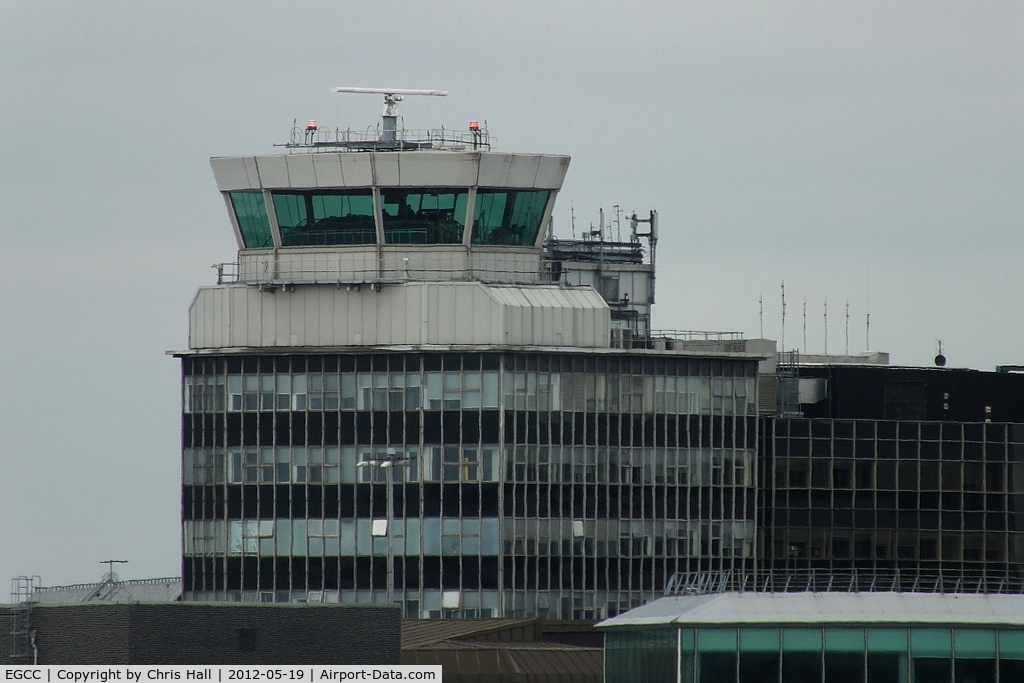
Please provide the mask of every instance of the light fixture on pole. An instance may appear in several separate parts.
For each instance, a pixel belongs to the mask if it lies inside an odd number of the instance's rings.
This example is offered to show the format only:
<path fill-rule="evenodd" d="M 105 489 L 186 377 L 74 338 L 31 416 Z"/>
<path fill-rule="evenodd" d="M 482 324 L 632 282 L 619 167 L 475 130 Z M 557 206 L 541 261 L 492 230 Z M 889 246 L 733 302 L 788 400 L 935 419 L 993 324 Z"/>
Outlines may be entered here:
<path fill-rule="evenodd" d="M 378 534 L 374 531 L 373 535 L 384 535 L 386 539 L 386 553 L 387 557 L 386 578 L 387 604 L 391 605 L 394 601 L 394 551 L 392 537 L 392 530 L 394 519 L 394 468 L 398 466 L 409 466 L 415 459 L 415 455 L 399 455 L 395 447 L 389 447 L 385 454 L 370 457 L 355 465 L 361 468 L 369 467 L 386 471 L 386 517 L 384 534 Z"/>

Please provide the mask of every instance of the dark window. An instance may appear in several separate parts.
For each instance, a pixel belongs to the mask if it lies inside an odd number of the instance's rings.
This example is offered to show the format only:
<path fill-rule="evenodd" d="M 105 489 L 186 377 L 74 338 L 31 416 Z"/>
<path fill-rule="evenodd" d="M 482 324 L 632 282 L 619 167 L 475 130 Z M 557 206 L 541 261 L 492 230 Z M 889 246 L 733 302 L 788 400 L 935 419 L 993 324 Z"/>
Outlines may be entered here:
<path fill-rule="evenodd" d="M 278 220 L 283 246 L 330 245 L 376 244 L 376 232 L 371 191 L 361 189 L 338 191 L 278 191 L 273 193 L 273 202 Z"/>
<path fill-rule="evenodd" d="M 256 650 L 256 630 L 251 628 L 242 628 L 237 630 L 238 644 L 238 651 L 243 652 L 252 652 Z"/>
<path fill-rule="evenodd" d="M 924 420 L 926 416 L 926 385 L 921 382 L 886 382 L 884 390 L 884 411 L 886 419 L 903 420 Z"/>
<path fill-rule="evenodd" d="M 382 213 L 385 241 L 390 244 L 416 244 L 461 243 L 468 198 L 468 190 L 431 188 L 414 191 L 398 188 L 382 190 Z"/>

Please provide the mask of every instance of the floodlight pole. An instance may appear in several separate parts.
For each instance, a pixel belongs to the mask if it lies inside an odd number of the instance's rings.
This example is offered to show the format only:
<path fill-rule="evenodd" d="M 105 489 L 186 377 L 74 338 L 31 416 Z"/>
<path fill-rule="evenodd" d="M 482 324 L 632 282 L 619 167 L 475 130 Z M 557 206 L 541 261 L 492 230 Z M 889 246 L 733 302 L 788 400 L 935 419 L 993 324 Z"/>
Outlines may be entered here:
<path fill-rule="evenodd" d="M 388 605 L 392 605 L 394 601 L 394 549 L 392 539 L 392 530 L 394 522 L 394 470 L 396 466 L 408 466 L 413 460 L 415 456 L 399 455 L 394 447 L 389 447 L 385 455 L 368 458 L 361 462 L 357 463 L 357 467 L 370 467 L 375 470 L 382 469 L 386 470 L 386 557 L 387 561 L 386 572 L 386 589 Z"/>

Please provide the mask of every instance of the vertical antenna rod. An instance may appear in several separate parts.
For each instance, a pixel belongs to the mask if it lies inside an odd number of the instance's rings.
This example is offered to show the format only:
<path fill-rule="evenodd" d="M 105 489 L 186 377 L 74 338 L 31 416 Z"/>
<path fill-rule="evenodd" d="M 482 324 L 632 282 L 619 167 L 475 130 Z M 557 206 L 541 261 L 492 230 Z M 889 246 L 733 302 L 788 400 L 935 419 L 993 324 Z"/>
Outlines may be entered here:
<path fill-rule="evenodd" d="M 803 303 L 802 311 L 803 335 L 803 344 L 802 349 L 804 353 L 808 353 L 807 342 L 807 299 L 805 296 Z"/>
<path fill-rule="evenodd" d="M 785 320 L 786 312 L 785 289 L 784 280 L 781 283 L 781 333 L 780 337 L 781 351 L 785 352 Z"/>
<path fill-rule="evenodd" d="M 827 357 L 828 353 L 828 302 L 827 297 L 824 300 L 824 311 L 823 315 L 824 319 L 824 353 Z"/>
<path fill-rule="evenodd" d="M 759 311 L 760 333 L 760 338 L 764 340 L 764 310 L 763 295 L 759 295 Z"/>
<path fill-rule="evenodd" d="M 850 304 L 848 299 L 846 302 L 845 325 L 845 341 L 846 345 L 845 350 L 846 355 L 849 355 L 849 337 L 850 311 Z"/>

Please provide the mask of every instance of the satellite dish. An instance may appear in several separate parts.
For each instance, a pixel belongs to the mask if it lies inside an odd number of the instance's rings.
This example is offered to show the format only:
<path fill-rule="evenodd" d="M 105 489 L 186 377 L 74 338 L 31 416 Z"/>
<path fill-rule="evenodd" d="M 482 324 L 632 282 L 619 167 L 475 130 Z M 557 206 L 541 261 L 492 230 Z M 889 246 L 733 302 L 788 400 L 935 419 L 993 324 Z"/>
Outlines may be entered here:
<path fill-rule="evenodd" d="M 934 364 L 939 367 L 945 366 L 947 361 L 946 357 L 940 353 L 934 359 Z"/>

